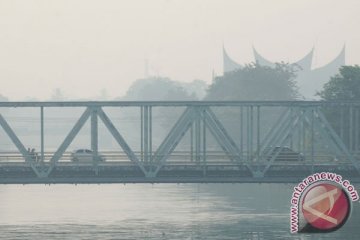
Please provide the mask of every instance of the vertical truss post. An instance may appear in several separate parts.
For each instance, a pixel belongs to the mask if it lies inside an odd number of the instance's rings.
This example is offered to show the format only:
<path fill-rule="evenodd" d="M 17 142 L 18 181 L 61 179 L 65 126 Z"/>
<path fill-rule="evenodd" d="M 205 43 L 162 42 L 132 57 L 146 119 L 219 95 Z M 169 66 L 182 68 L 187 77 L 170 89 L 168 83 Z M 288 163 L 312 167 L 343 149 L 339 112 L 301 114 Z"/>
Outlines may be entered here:
<path fill-rule="evenodd" d="M 140 123 L 141 127 L 140 125 L 140 135 L 141 133 L 140 140 L 140 160 L 143 161 L 144 161 L 144 109 L 143 111 L 144 107 L 145 106 L 141 106 L 140 109 L 140 119 L 141 117 Z"/>
<path fill-rule="evenodd" d="M 299 117 L 300 119 L 297 127 L 298 133 L 298 152 L 301 153 L 305 154 L 305 133 L 304 135 L 302 131 L 307 131 L 305 130 L 306 114 L 306 109 L 302 107 L 298 107 L 297 110 L 297 112 L 300 117 Z M 294 133 L 296 132 L 295 130 Z"/>
<path fill-rule="evenodd" d="M 44 162 L 44 108 L 42 105 L 40 108 L 40 122 L 41 134 L 40 132 L 41 136 L 41 147 L 40 145 L 41 151 L 41 162 Z"/>
<path fill-rule="evenodd" d="M 257 124 L 256 129 L 257 127 L 257 132 L 256 143 L 257 143 L 256 150 L 257 148 L 256 153 L 256 159 L 259 159 L 260 147 L 260 106 L 257 106 Z"/>
<path fill-rule="evenodd" d="M 343 141 L 344 139 L 344 109 L 345 108 L 341 107 L 340 112 L 340 136 Z"/>
<path fill-rule="evenodd" d="M 144 127 L 144 162 L 148 163 L 149 161 L 149 109 L 148 111 L 149 107 L 148 106 L 144 106 L 144 123 L 143 121 Z"/>
<path fill-rule="evenodd" d="M 240 150 L 240 153 L 243 158 L 243 131 L 244 133 L 243 128 L 244 123 L 243 112 L 243 106 L 240 106 L 240 148 L 239 146 Z"/>
<path fill-rule="evenodd" d="M 314 136 L 314 109 L 311 109 L 311 164 L 312 162 L 311 167 L 311 173 L 315 172 L 314 171 L 314 143 L 315 145 Z"/>
<path fill-rule="evenodd" d="M 358 154 L 359 146 L 359 108 L 356 108 L 355 111 L 355 148 L 356 154 Z"/>
<path fill-rule="evenodd" d="M 350 153 L 353 149 L 353 136 L 354 132 L 353 125 L 353 109 L 352 104 L 349 108 L 349 147 Z"/>
<path fill-rule="evenodd" d="M 192 163 L 194 160 L 194 144 L 193 146 L 194 142 L 193 143 L 194 136 L 194 124 L 192 123 L 190 127 L 190 159 Z"/>
<path fill-rule="evenodd" d="M 153 140 L 152 133 L 152 106 L 149 106 L 149 110 L 148 108 L 149 114 L 149 129 L 148 127 L 149 131 L 149 159 L 151 163 L 153 159 L 152 158 L 152 152 L 153 154 L 152 147 L 152 138 Z"/>
<path fill-rule="evenodd" d="M 306 130 L 304 122 L 302 124 L 302 146 L 303 152 L 305 155 L 306 145 Z M 307 109 L 303 109 L 301 112 L 303 113 L 301 114 L 304 114 L 306 110 Z"/>
<path fill-rule="evenodd" d="M 201 155 L 200 151 L 201 147 L 201 122 L 199 116 L 195 121 L 195 154 L 196 162 L 199 163 L 200 163 Z M 198 110 L 197 112 L 199 112 Z"/>
<path fill-rule="evenodd" d="M 290 141 L 290 145 L 289 143 L 291 150 L 293 147 L 293 137 L 291 133 L 289 137 L 290 139 L 289 138 Z M 293 107 L 292 106 L 290 110 L 291 112 L 292 115 L 294 111 Z"/>
<path fill-rule="evenodd" d="M 253 141 L 254 125 L 254 120 L 253 111 L 253 107 L 251 104 L 250 109 L 250 140 L 249 138 L 250 146 L 250 151 L 249 156 L 250 154 L 250 160 L 252 160 L 253 156 L 253 145 L 254 141 Z"/>
<path fill-rule="evenodd" d="M 94 157 L 94 161 L 97 155 L 98 157 L 98 121 L 97 112 L 97 108 L 92 108 L 91 111 L 91 148 L 93 152 Z"/>
<path fill-rule="evenodd" d="M 98 163 L 100 159 L 99 157 L 98 150 L 98 123 L 97 108 L 92 106 L 91 111 L 91 149 L 93 153 L 93 164 L 95 171 L 96 176 L 98 173 Z"/>
<path fill-rule="evenodd" d="M 143 137 L 144 143 L 143 142 L 144 147 L 144 162 L 148 163 L 149 159 L 149 121 L 148 106 L 144 106 L 143 111 L 144 109 L 144 129 L 143 127 L 144 133 Z"/>
<path fill-rule="evenodd" d="M 247 147 L 246 145 L 247 152 L 247 156 L 246 158 L 249 163 L 250 159 L 250 131 L 251 133 L 250 128 L 250 109 L 249 105 L 246 109 L 247 129 Z"/>
<path fill-rule="evenodd" d="M 198 114 L 198 118 L 200 121 L 200 127 L 201 125 L 200 133 L 202 137 L 202 139 L 200 139 L 200 143 L 201 147 L 202 148 L 200 152 L 201 156 L 201 160 L 203 171 L 203 176 L 206 176 L 207 172 L 206 155 L 206 121 L 204 117 L 205 108 L 199 108 L 198 110 L 199 116 Z"/>
<path fill-rule="evenodd" d="M 150 163 L 152 158 L 152 107 L 150 106 L 141 106 L 141 158 L 143 162 Z"/>
<path fill-rule="evenodd" d="M 298 129 L 298 143 L 297 141 L 298 152 L 303 153 L 304 153 L 304 151 L 302 145 L 303 140 L 302 139 L 303 135 L 302 134 L 305 129 L 304 128 L 304 121 L 300 121 Z M 304 110 L 299 108 L 299 110 L 303 116 L 303 112 Z"/>
<path fill-rule="evenodd" d="M 203 137 L 202 146 L 203 147 L 202 152 L 202 158 L 204 159 L 202 159 L 204 163 L 205 166 L 206 164 L 206 127 L 205 118 L 203 116 L 203 112 L 201 115 L 203 128 L 202 129 L 202 133 Z M 203 108 L 202 112 L 205 111 Z"/>

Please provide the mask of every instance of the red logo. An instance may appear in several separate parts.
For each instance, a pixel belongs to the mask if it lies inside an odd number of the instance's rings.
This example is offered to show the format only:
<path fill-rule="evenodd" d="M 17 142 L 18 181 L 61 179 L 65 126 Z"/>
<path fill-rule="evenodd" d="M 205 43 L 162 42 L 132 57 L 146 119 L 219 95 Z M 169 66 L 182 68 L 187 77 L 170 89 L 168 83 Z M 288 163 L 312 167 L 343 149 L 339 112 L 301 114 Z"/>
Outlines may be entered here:
<path fill-rule="evenodd" d="M 341 227 L 346 221 L 349 215 L 350 211 L 350 201 L 348 196 L 342 188 L 330 183 L 319 183 L 309 189 L 305 194 L 302 199 L 302 212 L 305 219 L 309 225 L 313 228 L 318 231 L 327 232 L 334 231 Z"/>

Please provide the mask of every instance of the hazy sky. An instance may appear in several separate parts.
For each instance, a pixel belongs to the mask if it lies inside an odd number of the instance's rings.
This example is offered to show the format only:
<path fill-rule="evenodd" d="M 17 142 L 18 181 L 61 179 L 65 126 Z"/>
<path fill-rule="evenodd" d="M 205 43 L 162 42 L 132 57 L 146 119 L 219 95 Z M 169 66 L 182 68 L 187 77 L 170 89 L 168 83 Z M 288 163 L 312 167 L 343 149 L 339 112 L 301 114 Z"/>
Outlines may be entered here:
<path fill-rule="evenodd" d="M 319 67 L 331 60 L 339 53 L 344 43 L 346 43 L 346 64 L 360 64 L 360 35 L 359 31 L 360 15 L 360 1 L 302 0 L 249 0 L 245 1 L 239 0 L 122 0 L 96 0 L 28 0 L 24 1 L 0 0 L 0 77 L 1 85 L 0 94 L 7 96 L 11 100 L 21 100 L 27 97 L 35 97 L 43 101 L 51 96 L 55 88 L 62 88 L 68 97 L 85 98 L 98 96 L 104 88 L 112 98 L 123 95 L 133 80 L 144 77 L 145 59 L 148 58 L 151 74 L 165 76 L 181 81 L 190 81 L 200 79 L 210 82 L 213 68 L 216 74 L 222 74 L 222 47 L 223 41 L 230 56 L 240 63 L 253 62 L 252 45 L 265 57 L 273 61 L 296 61 L 315 47 L 314 67 Z"/>

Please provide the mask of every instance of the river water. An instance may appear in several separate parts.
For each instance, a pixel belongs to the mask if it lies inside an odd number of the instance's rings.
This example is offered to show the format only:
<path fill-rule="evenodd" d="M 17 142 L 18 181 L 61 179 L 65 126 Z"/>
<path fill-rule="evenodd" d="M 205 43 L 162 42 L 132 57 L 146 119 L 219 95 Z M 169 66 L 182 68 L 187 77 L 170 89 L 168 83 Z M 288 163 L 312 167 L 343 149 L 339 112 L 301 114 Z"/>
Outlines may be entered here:
<path fill-rule="evenodd" d="M 290 239 L 359 239 L 360 229 L 360 202 L 354 202 L 350 218 L 342 228 L 335 232 L 324 234 L 289 234 L 289 210 L 293 184 L 125 184 L 105 184 L 103 185 L 0 185 L 0 239 L 129 239 Z"/>

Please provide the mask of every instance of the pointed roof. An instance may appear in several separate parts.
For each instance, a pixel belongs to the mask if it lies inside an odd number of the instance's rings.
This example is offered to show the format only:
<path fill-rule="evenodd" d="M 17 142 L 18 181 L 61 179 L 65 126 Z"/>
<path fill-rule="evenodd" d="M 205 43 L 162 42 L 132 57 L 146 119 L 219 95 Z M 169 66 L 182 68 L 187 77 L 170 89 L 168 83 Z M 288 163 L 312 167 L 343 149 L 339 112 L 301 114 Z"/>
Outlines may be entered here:
<path fill-rule="evenodd" d="M 223 48 L 223 73 L 233 71 L 237 69 L 241 68 L 241 65 L 236 62 L 230 58 L 226 51 L 224 45 Z"/>
<path fill-rule="evenodd" d="M 260 65 L 272 67 L 276 66 L 275 65 L 274 63 L 261 56 L 256 50 L 254 46 L 251 48 L 253 48 L 253 52 L 255 59 L 256 63 L 258 63 Z"/>
<path fill-rule="evenodd" d="M 298 74 L 297 81 L 299 88 L 300 92 L 304 95 L 305 98 L 310 99 L 314 99 L 315 94 L 323 88 L 323 85 L 329 81 L 331 77 L 338 73 L 340 67 L 345 65 L 345 44 L 341 51 L 332 61 L 325 65 L 319 68 L 314 69 L 310 71 L 303 71 Z"/>
<path fill-rule="evenodd" d="M 340 68 L 341 66 L 345 65 L 345 43 L 341 51 L 338 55 L 338 56 L 333 59 L 332 61 L 325 65 L 321 67 L 315 69 L 312 71 L 316 71 L 320 72 L 324 71 L 326 72 L 331 70 Z"/>
<path fill-rule="evenodd" d="M 312 50 L 306 55 L 301 59 L 294 63 L 292 64 L 296 64 L 300 66 L 301 66 L 302 70 L 306 71 L 311 69 L 312 62 L 314 49 L 313 47 Z M 260 55 L 255 48 L 256 47 L 253 47 L 253 51 L 255 59 L 256 62 L 261 65 L 265 66 L 274 67 L 275 65 L 275 63 L 268 60 Z"/>
<path fill-rule="evenodd" d="M 301 59 L 296 62 L 295 63 L 300 66 L 301 66 L 302 70 L 305 71 L 310 71 L 311 69 L 313 57 L 314 49 L 314 47 L 313 47 L 310 52 Z"/>
<path fill-rule="evenodd" d="M 311 69 L 313 56 L 314 52 L 314 48 L 306 55 L 295 63 L 302 68 L 297 74 L 296 81 L 299 88 L 300 93 L 307 99 L 312 99 L 316 98 L 316 92 L 321 90 L 324 84 L 329 81 L 330 77 L 338 73 L 339 68 L 345 64 L 345 43 L 340 53 L 331 61 L 327 64 L 319 68 Z M 229 57 L 224 47 L 223 46 L 224 69 L 224 73 L 227 72 L 232 71 L 236 69 L 241 68 L 241 65 L 237 63 Z M 253 46 L 253 51 L 256 62 L 261 65 L 265 66 L 274 67 L 275 63 L 272 62 L 263 57 L 258 53 Z"/>

